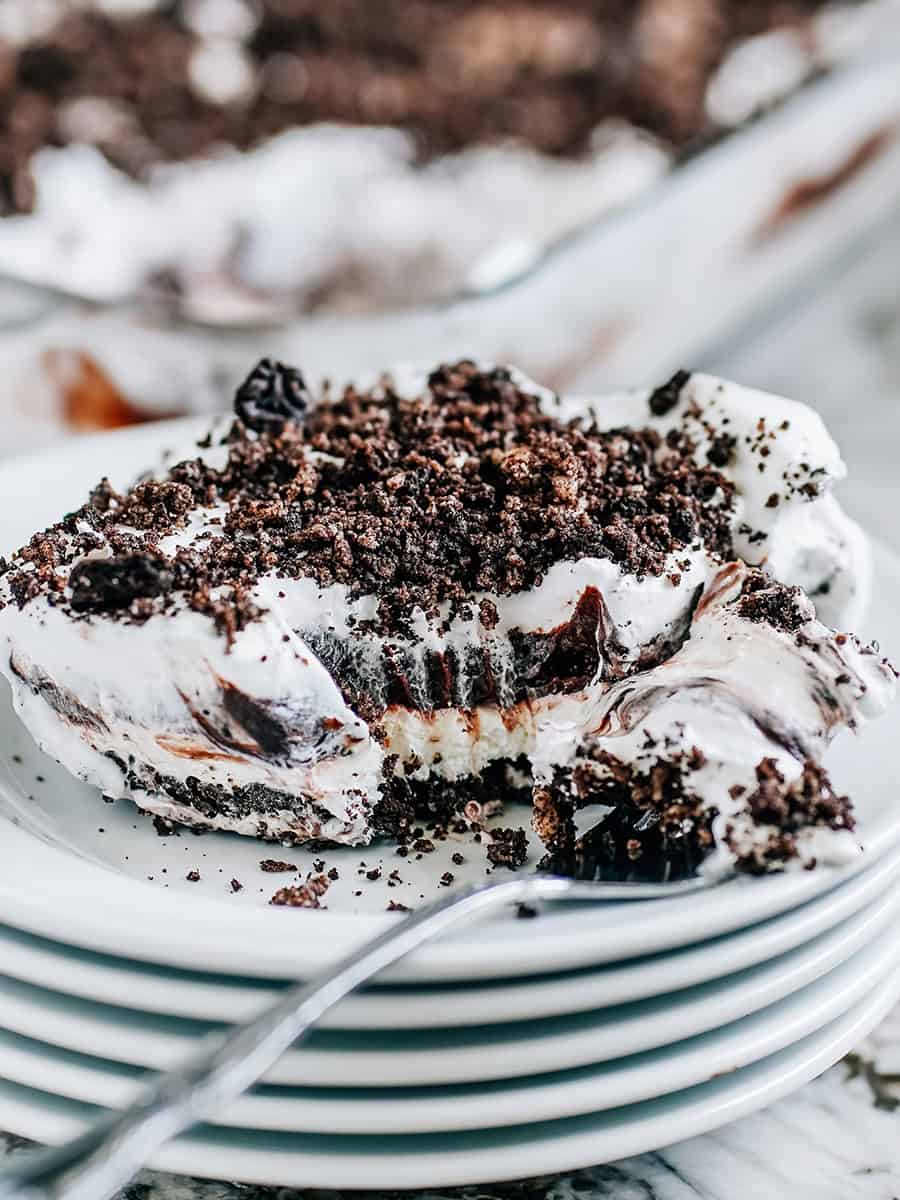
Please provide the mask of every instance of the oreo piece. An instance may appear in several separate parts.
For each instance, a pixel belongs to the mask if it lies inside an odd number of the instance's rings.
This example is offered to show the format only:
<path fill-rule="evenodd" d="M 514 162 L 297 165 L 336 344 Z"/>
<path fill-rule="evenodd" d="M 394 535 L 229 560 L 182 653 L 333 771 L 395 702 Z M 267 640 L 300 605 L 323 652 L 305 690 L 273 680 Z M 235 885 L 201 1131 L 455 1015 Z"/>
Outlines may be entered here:
<path fill-rule="evenodd" d="M 128 609 L 134 600 L 158 597 L 169 591 L 172 585 L 172 576 L 159 559 L 147 554 L 138 553 L 110 558 L 94 558 L 81 561 L 73 569 L 69 577 L 69 585 L 72 591 L 72 608 L 77 612 L 110 612 Z"/>
<path fill-rule="evenodd" d="M 245 426 L 259 432 L 280 432 L 288 421 L 302 422 L 310 402 L 310 395 L 300 370 L 269 358 L 262 358 L 238 389 L 235 398 L 235 412 Z"/>
<path fill-rule="evenodd" d="M 678 371 L 664 384 L 654 390 L 651 394 L 648 401 L 651 412 L 657 416 L 663 416 L 672 410 L 678 402 L 681 391 L 691 377 L 691 372 L 682 369 Z"/>

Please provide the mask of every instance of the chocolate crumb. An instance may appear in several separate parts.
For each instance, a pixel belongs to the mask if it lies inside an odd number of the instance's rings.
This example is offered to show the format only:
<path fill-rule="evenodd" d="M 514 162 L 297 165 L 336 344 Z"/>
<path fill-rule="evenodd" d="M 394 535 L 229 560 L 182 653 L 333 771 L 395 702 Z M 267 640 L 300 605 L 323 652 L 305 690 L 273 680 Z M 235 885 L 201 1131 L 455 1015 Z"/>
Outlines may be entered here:
<path fill-rule="evenodd" d="M 767 842 L 755 842 L 747 849 L 736 835 L 733 825 L 726 829 L 725 840 L 736 855 L 738 869 L 750 874 L 765 874 L 772 866 L 799 857 L 798 835 L 806 828 L 823 827 L 833 831 L 854 830 L 855 821 L 848 797 L 836 794 L 825 769 L 811 760 L 806 760 L 798 778 L 788 783 L 773 759 L 763 759 L 756 767 L 757 788 L 746 797 L 746 811 L 756 826 L 772 828 L 772 833 Z"/>
<path fill-rule="evenodd" d="M 171 588 L 173 580 L 171 574 L 160 559 L 145 553 L 139 553 L 110 558 L 91 558 L 83 560 L 74 567 L 69 576 L 69 586 L 72 592 L 72 609 L 79 613 L 111 613 L 129 609 L 136 600 L 158 598 Z"/>
<path fill-rule="evenodd" d="M 780 632 L 795 633 L 809 618 L 804 603 L 805 597 L 800 587 L 780 584 L 761 570 L 750 570 L 746 575 L 740 596 L 735 603 L 738 614 L 745 619 L 758 623 L 767 624 Z"/>
<path fill-rule="evenodd" d="M 488 861 L 495 866 L 505 866 L 514 870 L 523 865 L 527 861 L 528 847 L 527 836 L 523 828 L 502 828 L 490 830 L 491 840 L 486 850 Z"/>
<path fill-rule="evenodd" d="M 264 859 L 259 862 L 259 866 L 262 871 L 268 873 L 277 873 L 296 872 L 298 869 L 296 864 L 284 860 Z"/>
<path fill-rule="evenodd" d="M 235 412 L 245 426 L 258 432 L 270 431 L 280 432 L 288 421 L 301 421 L 310 403 L 310 397 L 302 374 L 298 369 L 264 357 L 256 365 L 238 389 L 235 398 Z"/>
<path fill-rule="evenodd" d="M 691 372 L 681 369 L 676 372 L 666 383 L 656 388 L 651 394 L 648 401 L 650 411 L 657 416 L 663 416 L 670 412 L 679 402 L 681 391 L 691 378 Z"/>
<path fill-rule="evenodd" d="M 496 606 L 493 601 L 486 599 L 482 599 L 479 604 L 479 617 L 481 624 L 485 629 L 490 630 L 494 629 L 497 625 L 499 621 L 499 614 Z"/>
<path fill-rule="evenodd" d="M 713 438 L 707 452 L 707 459 L 709 463 L 718 468 L 724 468 L 732 461 L 737 440 L 733 435 L 721 434 Z"/>
<path fill-rule="evenodd" d="M 326 876 L 311 874 L 303 884 L 282 888 L 271 897 L 269 903 L 274 906 L 294 907 L 314 909 L 322 908 L 321 898 L 327 891 L 330 886 L 330 882 Z M 355 895 L 362 895 L 359 891 Z"/>

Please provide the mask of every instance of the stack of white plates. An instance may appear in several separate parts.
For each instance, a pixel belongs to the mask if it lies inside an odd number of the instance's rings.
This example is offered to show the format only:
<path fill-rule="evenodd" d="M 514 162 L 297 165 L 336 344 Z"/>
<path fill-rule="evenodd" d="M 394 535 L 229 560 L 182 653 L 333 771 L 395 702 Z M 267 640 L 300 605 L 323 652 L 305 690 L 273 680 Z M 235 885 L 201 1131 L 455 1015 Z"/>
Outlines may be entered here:
<path fill-rule="evenodd" d="M 708 892 L 657 902 L 559 907 L 526 921 L 512 913 L 426 947 L 366 991 L 344 1002 L 306 1044 L 288 1054 L 258 1088 L 161 1153 L 154 1165 L 192 1174 L 273 1184 L 347 1188 L 421 1187 L 493 1181 L 590 1165 L 655 1148 L 714 1127 L 769 1103 L 824 1070 L 870 1030 L 900 997 L 900 808 L 892 785 L 899 722 L 895 714 L 835 747 L 834 782 L 855 796 L 866 853 L 850 868 L 729 881 Z M 400 860 L 388 847 L 325 852 L 340 874 L 322 911 L 277 909 L 266 903 L 275 888 L 294 877 L 264 874 L 258 865 L 274 848 L 228 835 L 162 837 L 128 802 L 109 804 L 39 754 L 2 694 L 0 707 L 0 1128 L 50 1143 L 71 1137 L 103 1109 L 125 1106 L 147 1072 L 177 1063 L 207 1030 L 249 1018 L 287 979 L 307 977 L 385 925 L 389 900 L 415 905 L 447 868 L 460 880 L 484 875 L 483 852 L 464 838 L 439 845 L 435 853 Z M 42 511 L 5 519 L 0 541 L 9 547 L 74 498 L 103 464 L 82 449 L 66 465 L 49 456 L 36 482 L 34 464 L 0 475 L 0 512 L 23 514 L 22 495 L 42 489 Z M 900 572 L 892 559 L 879 552 L 876 594 L 883 598 L 871 626 L 888 635 Z M 146 456 L 145 435 L 117 439 L 127 473 Z M 277 850 L 305 873 L 318 854 Z M 66 479 L 66 492 L 49 496 L 55 479 Z M 380 865 L 381 879 L 369 882 L 364 872 Z"/>

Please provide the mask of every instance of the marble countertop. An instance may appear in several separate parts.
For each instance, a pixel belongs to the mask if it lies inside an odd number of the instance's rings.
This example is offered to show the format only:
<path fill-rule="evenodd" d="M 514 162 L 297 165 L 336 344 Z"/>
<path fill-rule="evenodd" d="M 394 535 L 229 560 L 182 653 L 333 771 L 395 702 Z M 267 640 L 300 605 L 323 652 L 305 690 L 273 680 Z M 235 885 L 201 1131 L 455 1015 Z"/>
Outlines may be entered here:
<path fill-rule="evenodd" d="M 567 1176 L 421 1195 L 420 1200 L 451 1194 L 463 1200 L 598 1200 L 720 1200 L 896 1200 L 900 1195 L 900 1008 L 861 1046 L 816 1081 L 768 1109 L 709 1134 L 660 1151 Z M 900 448 L 900 305 L 896 281 L 900 256 L 900 218 L 884 232 L 875 253 L 848 256 L 828 279 L 813 280 L 806 295 L 786 297 L 781 309 L 695 365 L 806 400 L 819 408 L 845 452 L 852 475 L 841 496 L 857 517 L 900 551 L 898 452 Z M 146 1173 L 123 1193 L 122 1200 L 330 1200 L 330 1194 L 227 1185 Z M 0 1134 L 0 1157 L 30 1152 L 21 1140 Z"/>

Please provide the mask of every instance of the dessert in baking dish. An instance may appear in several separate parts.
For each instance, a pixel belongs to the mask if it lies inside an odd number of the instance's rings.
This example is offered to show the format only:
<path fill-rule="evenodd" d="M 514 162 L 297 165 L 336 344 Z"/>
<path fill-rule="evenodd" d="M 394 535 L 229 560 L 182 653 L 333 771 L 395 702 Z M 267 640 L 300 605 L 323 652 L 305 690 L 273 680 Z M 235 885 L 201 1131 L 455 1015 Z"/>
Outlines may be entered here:
<path fill-rule="evenodd" d="M 857 42 L 872 4 L 827 5 L 820 0 L 646 0 L 598 4 L 583 0 L 430 0 L 320 4 L 300 0 L 86 0 L 38 0 L 0 5 L 0 225 L 0 260 L 6 273 L 108 301 L 149 291 L 189 315 L 223 324 L 321 309 L 349 311 L 400 306 L 487 287 L 526 268 L 555 240 L 644 191 L 673 164 L 841 59 Z"/>

